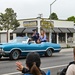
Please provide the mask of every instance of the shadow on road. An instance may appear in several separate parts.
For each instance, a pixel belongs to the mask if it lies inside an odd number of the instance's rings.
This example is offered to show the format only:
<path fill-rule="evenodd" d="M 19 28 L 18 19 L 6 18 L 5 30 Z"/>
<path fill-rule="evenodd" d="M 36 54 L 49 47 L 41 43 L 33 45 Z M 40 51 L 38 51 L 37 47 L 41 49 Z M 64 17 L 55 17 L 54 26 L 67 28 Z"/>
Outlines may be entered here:
<path fill-rule="evenodd" d="M 26 57 L 24 56 L 22 57 L 20 57 L 20 58 L 16 60 L 12 60 L 8 57 L 2 57 L 0 60 L 1 61 L 17 61 L 26 59 Z M 54 57 L 58 58 L 56 57 L 62 57 L 63 55 L 62 54 L 58 54 L 54 53 L 51 57 L 41 56 L 39 57 L 44 58 L 56 58 Z"/>
<path fill-rule="evenodd" d="M 24 57 L 20 57 L 20 58 L 16 60 L 12 60 L 8 57 L 2 57 L 0 60 L 1 61 L 17 61 L 26 59 L 25 55 Z"/>

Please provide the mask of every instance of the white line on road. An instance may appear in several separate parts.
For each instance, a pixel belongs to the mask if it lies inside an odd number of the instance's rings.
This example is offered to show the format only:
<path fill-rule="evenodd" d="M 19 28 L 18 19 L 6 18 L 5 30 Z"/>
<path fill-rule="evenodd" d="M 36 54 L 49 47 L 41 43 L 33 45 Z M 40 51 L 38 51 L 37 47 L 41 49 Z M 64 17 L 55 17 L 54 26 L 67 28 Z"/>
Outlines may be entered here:
<path fill-rule="evenodd" d="M 49 69 L 57 68 L 62 67 L 67 65 L 66 63 L 65 65 L 61 65 L 49 67 L 41 68 L 42 70 Z"/>
<path fill-rule="evenodd" d="M 66 66 L 67 64 L 63 65 L 61 65 L 49 67 L 41 68 L 42 70 L 49 69 L 57 68 Z M 13 73 L 3 74 L 0 75 L 12 75 L 17 74 L 22 72 L 14 72 Z"/>
<path fill-rule="evenodd" d="M 14 73 L 2 74 L 3 75 L 12 75 L 17 74 L 22 72 L 12 72 Z"/>

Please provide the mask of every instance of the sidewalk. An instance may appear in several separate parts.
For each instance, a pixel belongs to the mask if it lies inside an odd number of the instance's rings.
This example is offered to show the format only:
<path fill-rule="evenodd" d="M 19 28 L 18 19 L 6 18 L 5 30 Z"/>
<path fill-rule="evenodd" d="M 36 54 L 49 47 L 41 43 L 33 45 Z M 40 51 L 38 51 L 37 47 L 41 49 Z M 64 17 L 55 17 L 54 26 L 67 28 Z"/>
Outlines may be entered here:
<path fill-rule="evenodd" d="M 75 43 L 67 43 L 69 44 L 62 43 L 61 45 L 60 43 L 62 50 L 63 48 L 67 48 L 72 47 L 70 48 L 75 47 Z"/>
<path fill-rule="evenodd" d="M 72 51 L 73 53 L 73 48 L 64 48 L 63 50 L 62 48 L 60 52 L 71 52 Z"/>

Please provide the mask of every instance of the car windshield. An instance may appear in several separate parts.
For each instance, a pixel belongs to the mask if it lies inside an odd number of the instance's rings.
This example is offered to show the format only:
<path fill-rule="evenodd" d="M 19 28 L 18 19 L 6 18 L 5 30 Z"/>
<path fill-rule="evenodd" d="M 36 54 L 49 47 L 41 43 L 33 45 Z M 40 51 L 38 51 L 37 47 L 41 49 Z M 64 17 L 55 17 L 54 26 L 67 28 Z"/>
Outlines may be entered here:
<path fill-rule="evenodd" d="M 10 43 L 17 43 L 15 42 L 19 43 L 22 43 L 23 41 L 27 41 L 28 37 L 16 37 L 16 38 L 10 41 Z"/>

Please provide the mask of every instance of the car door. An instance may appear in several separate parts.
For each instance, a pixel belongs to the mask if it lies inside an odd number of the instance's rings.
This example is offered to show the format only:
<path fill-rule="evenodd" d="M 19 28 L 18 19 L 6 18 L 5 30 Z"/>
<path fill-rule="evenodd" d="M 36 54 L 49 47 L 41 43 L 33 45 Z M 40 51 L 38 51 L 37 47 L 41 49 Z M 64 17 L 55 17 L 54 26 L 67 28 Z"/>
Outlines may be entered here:
<path fill-rule="evenodd" d="M 44 55 L 45 49 L 46 51 L 44 43 L 37 44 L 35 43 L 28 43 L 26 44 L 25 44 L 21 47 L 23 47 L 22 51 L 23 49 L 22 53 L 23 51 L 23 55 L 27 55 L 27 53 L 32 52 L 37 52 L 42 55 L 43 53 Z"/>
<path fill-rule="evenodd" d="M 27 44 L 25 48 L 25 51 L 30 52 L 35 52 L 36 51 L 37 52 L 45 50 L 44 49 L 44 48 L 43 44 L 39 43 L 41 44 L 32 43 L 31 44 Z"/>

